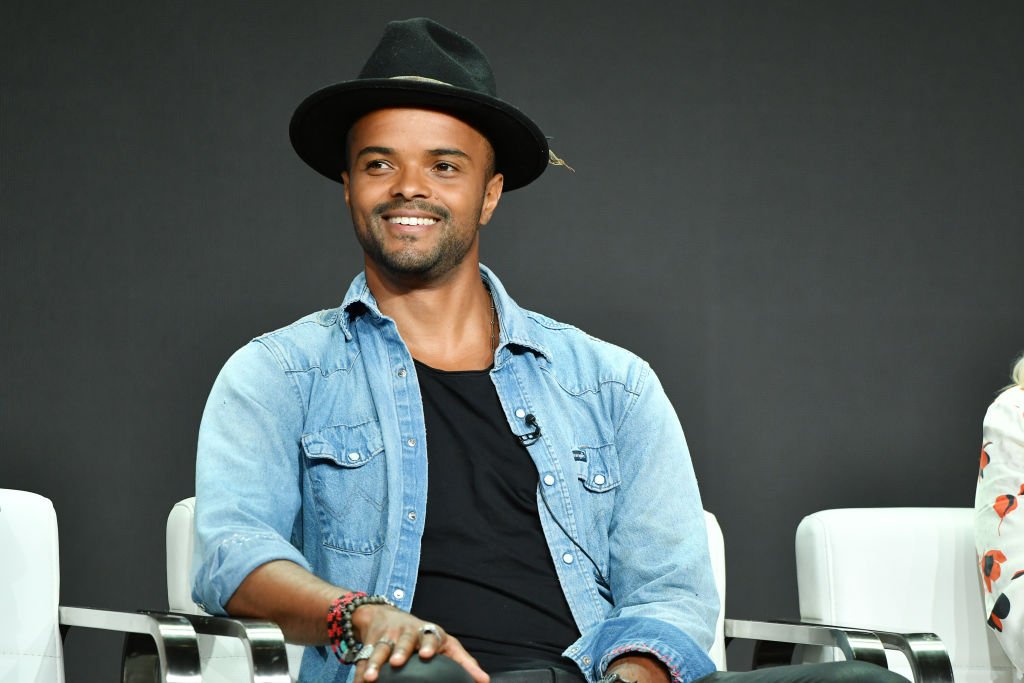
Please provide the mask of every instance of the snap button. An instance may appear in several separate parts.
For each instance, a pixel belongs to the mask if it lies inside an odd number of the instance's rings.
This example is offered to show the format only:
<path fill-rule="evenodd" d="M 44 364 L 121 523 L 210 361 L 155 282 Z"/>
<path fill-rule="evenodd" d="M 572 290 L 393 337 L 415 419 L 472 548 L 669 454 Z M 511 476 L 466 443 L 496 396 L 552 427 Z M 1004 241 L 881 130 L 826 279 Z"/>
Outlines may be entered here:
<path fill-rule="evenodd" d="M 392 594 L 395 600 L 399 600 L 403 599 L 405 595 L 404 590 L 400 588 L 396 588 Z"/>
<path fill-rule="evenodd" d="M 410 511 L 407 516 L 410 521 L 414 521 L 417 519 L 417 515 L 415 511 Z"/>
<path fill-rule="evenodd" d="M 573 555 L 569 553 L 565 553 L 562 557 L 563 562 L 567 564 L 572 564 L 574 560 L 574 559 Z"/>
<path fill-rule="evenodd" d="M 594 476 L 594 483 L 597 485 L 602 485 L 604 484 L 606 480 L 604 476 L 600 474 Z"/>
<path fill-rule="evenodd" d="M 548 474 L 543 477 L 543 481 L 546 485 L 550 486 L 554 484 L 555 483 L 555 479 L 552 474 Z"/>
<path fill-rule="evenodd" d="M 519 418 L 521 419 L 525 417 L 526 413 L 525 409 L 520 408 L 515 411 L 515 415 Z"/>
<path fill-rule="evenodd" d="M 416 439 L 414 438 L 408 438 L 406 442 L 407 446 L 412 447 L 416 446 Z"/>
<path fill-rule="evenodd" d="M 585 666 L 589 666 L 590 665 L 592 660 L 589 656 L 583 656 L 582 661 Z"/>
<path fill-rule="evenodd" d="M 350 452 L 347 457 L 350 461 L 354 462 L 359 460 L 361 455 L 357 452 Z"/>
<path fill-rule="evenodd" d="M 399 378 L 403 378 L 407 376 L 407 372 L 405 368 L 400 368 L 396 373 Z"/>

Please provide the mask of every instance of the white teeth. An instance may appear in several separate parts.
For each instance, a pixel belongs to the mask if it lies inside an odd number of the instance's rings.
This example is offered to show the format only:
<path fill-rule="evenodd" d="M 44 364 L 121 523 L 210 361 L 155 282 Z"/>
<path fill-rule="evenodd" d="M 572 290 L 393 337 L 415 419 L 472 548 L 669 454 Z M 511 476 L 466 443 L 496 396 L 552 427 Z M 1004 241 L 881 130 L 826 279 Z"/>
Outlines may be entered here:
<path fill-rule="evenodd" d="M 395 216 L 388 219 L 389 223 L 409 226 L 430 225 L 436 223 L 436 219 L 430 218 L 399 216 Z"/>

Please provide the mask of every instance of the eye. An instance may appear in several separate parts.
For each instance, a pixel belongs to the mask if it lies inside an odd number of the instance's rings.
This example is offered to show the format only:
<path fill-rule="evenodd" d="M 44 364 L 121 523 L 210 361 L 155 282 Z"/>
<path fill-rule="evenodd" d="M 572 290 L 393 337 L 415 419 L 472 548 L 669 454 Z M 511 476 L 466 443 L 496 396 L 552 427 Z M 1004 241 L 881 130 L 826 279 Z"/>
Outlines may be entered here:
<path fill-rule="evenodd" d="M 450 174 L 454 173 L 458 171 L 458 167 L 450 162 L 446 161 L 438 161 L 434 166 L 434 170 L 443 174 Z"/>
<path fill-rule="evenodd" d="M 387 170 L 392 167 L 386 160 L 380 159 L 373 159 L 366 162 L 364 166 L 364 170 L 371 173 Z"/>

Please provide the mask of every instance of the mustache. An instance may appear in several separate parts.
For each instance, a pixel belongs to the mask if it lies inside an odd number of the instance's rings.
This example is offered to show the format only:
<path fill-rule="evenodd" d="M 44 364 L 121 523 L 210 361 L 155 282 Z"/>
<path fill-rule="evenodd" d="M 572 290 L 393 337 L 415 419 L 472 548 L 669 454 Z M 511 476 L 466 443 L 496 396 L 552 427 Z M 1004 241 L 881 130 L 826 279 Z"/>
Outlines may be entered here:
<path fill-rule="evenodd" d="M 424 200 L 413 200 L 409 201 L 398 199 L 377 204 L 372 211 L 373 215 L 379 217 L 385 212 L 397 210 L 409 210 L 420 211 L 434 214 L 442 220 L 447 221 L 451 218 L 451 214 L 444 206 L 432 204 Z"/>

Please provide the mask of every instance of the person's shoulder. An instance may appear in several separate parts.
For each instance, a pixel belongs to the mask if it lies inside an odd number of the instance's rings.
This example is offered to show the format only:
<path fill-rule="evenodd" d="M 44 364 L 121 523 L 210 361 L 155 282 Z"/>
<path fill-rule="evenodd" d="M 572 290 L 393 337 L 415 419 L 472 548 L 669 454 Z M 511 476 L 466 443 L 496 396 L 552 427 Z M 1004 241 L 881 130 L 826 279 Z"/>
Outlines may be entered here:
<path fill-rule="evenodd" d="M 289 324 L 256 336 L 252 341 L 278 340 L 284 343 L 300 343 L 310 338 L 317 339 L 333 333 L 339 322 L 340 309 L 334 308 L 317 311 L 306 315 Z"/>
<path fill-rule="evenodd" d="M 1014 385 L 1007 388 L 997 395 L 992 405 L 1008 405 L 1012 407 L 1024 407 L 1024 387 Z"/>
<path fill-rule="evenodd" d="M 304 371 L 317 368 L 325 371 L 342 367 L 347 356 L 348 346 L 340 323 L 343 313 L 339 308 L 321 310 L 304 316 L 289 324 L 274 330 L 257 335 L 247 346 L 251 348 L 263 347 L 273 355 L 285 371 Z"/>
<path fill-rule="evenodd" d="M 986 424 L 996 421 L 1007 421 L 1024 424 L 1024 387 L 1012 386 L 999 393 L 987 410 L 985 418 Z"/>
<path fill-rule="evenodd" d="M 538 312 L 523 309 L 523 315 L 529 322 L 533 333 L 550 357 L 550 367 L 562 376 L 574 378 L 583 385 L 596 385 L 606 382 L 622 383 L 627 389 L 633 390 L 641 383 L 649 370 L 647 362 L 632 351 L 593 335 L 574 325 L 559 321 Z"/>

